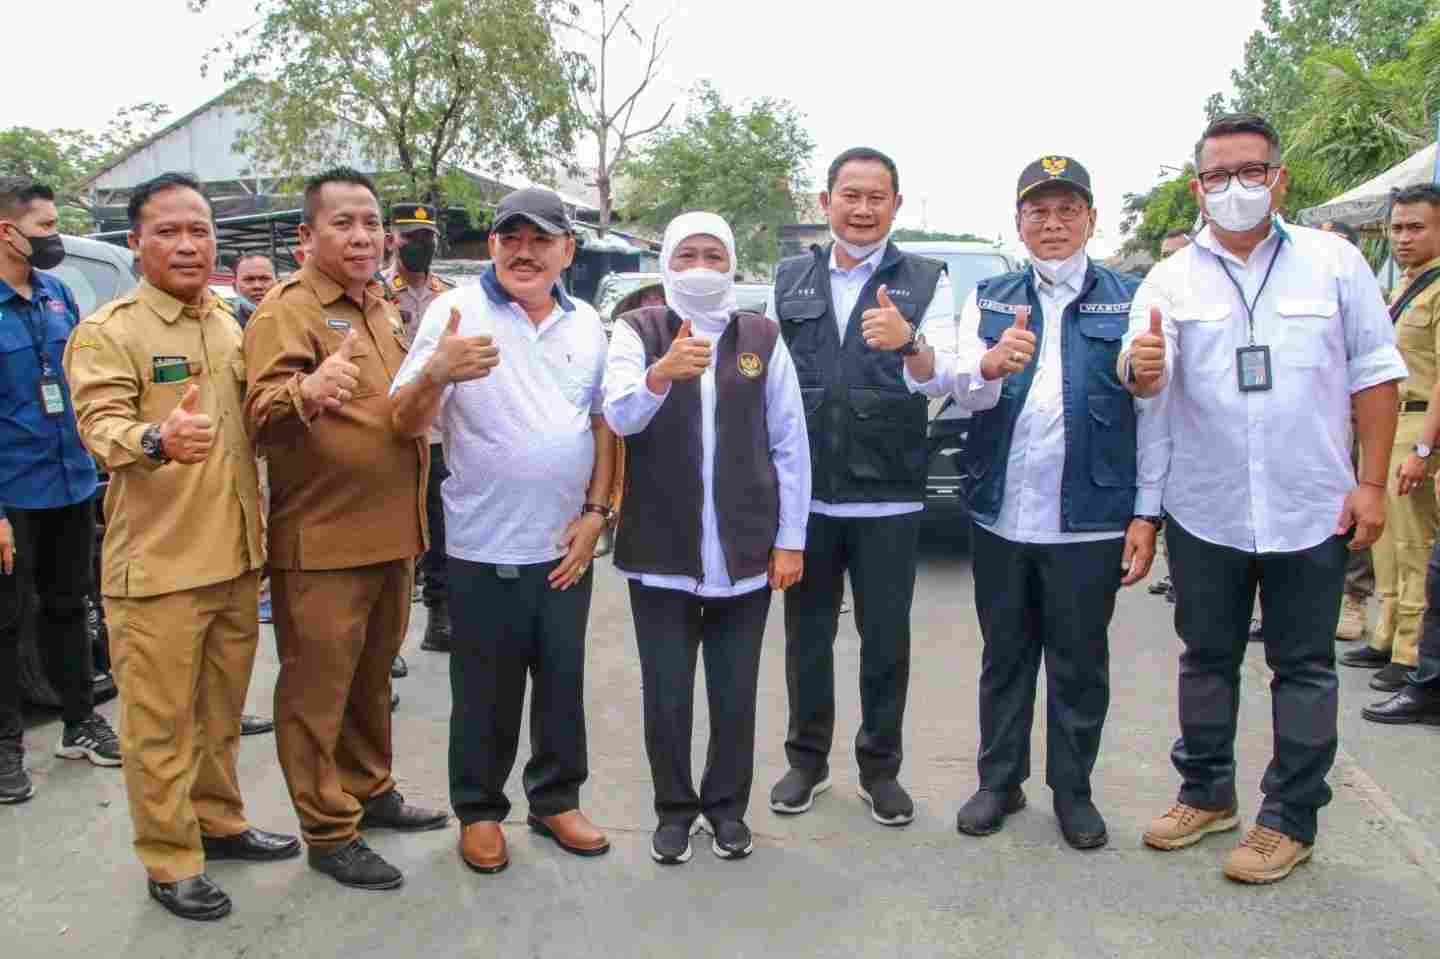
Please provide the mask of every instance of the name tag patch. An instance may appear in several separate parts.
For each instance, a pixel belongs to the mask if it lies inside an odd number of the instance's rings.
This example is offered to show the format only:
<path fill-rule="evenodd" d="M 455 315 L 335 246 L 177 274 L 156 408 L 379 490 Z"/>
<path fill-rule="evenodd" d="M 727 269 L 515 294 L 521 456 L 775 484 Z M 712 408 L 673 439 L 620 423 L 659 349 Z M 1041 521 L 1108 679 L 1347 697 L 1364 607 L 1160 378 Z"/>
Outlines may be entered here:
<path fill-rule="evenodd" d="M 338 318 L 326 318 L 326 325 L 331 329 L 342 331 L 348 331 L 352 328 L 350 321 Z"/>
<path fill-rule="evenodd" d="M 977 305 L 980 309 L 1012 315 L 1017 315 L 1018 311 L 1019 305 L 1015 304 L 1009 304 L 985 298 L 977 299 Z"/>
<path fill-rule="evenodd" d="M 1088 303 L 1080 304 L 1078 309 L 1080 313 L 1103 314 L 1129 314 L 1131 307 L 1131 302 L 1110 304 L 1104 303 Z"/>

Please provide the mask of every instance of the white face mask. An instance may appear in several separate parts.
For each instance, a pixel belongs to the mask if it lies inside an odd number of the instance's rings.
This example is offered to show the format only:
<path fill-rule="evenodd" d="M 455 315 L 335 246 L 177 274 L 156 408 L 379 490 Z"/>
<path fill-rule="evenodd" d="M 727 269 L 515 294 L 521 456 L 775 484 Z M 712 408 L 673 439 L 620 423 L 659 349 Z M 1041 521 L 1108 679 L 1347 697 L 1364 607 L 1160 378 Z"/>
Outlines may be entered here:
<path fill-rule="evenodd" d="M 691 311 L 700 312 L 718 309 L 724 305 L 733 285 L 733 280 L 729 274 L 705 268 L 696 268 L 673 274 L 670 279 L 669 294 L 677 300 L 677 312 L 683 315 Z"/>
<path fill-rule="evenodd" d="M 882 248 L 887 241 L 888 237 L 882 239 L 872 244 L 861 246 L 845 240 L 832 230 L 831 235 L 834 243 L 854 259 L 861 260 L 866 259 Z"/>
<path fill-rule="evenodd" d="M 1218 194 L 1205 194 L 1205 204 L 1207 217 L 1224 230 L 1234 233 L 1248 232 L 1258 226 L 1269 216 L 1272 204 L 1270 186 L 1246 187 L 1241 184 L 1238 177 L 1232 177 L 1226 189 Z"/>
<path fill-rule="evenodd" d="M 1032 259 L 1035 270 L 1039 275 L 1053 285 L 1067 282 L 1084 270 L 1087 263 L 1087 254 L 1083 247 L 1067 259 L 1055 260 Z"/>

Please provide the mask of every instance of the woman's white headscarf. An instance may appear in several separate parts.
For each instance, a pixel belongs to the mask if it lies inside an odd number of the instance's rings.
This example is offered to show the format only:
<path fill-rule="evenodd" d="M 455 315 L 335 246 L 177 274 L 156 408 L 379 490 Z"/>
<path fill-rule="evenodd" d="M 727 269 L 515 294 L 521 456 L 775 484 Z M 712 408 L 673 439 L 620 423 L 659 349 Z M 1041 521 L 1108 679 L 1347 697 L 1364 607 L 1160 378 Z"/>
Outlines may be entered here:
<path fill-rule="evenodd" d="M 690 212 L 678 216 L 669 223 L 663 238 L 661 257 L 661 269 L 667 304 L 682 319 L 711 328 L 723 328 L 738 307 L 733 288 L 736 257 L 733 233 L 724 219 L 718 215 L 706 212 Z M 697 235 L 712 236 L 724 244 L 729 254 L 730 266 L 728 273 L 729 287 L 722 302 L 705 305 L 698 304 L 675 284 L 675 279 L 680 273 L 671 269 L 670 263 L 676 249 L 684 240 Z"/>

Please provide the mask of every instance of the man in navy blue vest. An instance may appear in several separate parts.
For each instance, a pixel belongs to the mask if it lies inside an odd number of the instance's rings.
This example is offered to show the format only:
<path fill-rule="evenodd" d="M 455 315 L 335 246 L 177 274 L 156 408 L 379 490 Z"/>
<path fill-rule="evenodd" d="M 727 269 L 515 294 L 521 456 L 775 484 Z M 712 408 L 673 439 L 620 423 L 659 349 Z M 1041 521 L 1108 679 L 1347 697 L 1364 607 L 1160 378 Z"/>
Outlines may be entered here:
<path fill-rule="evenodd" d="M 974 412 L 966 472 L 970 509 L 975 522 L 973 560 L 976 607 L 984 640 L 979 696 L 981 739 L 978 767 L 980 788 L 957 814 L 958 831 L 975 837 L 991 834 L 1026 803 L 1021 786 L 1030 773 L 1030 736 L 1041 655 L 1046 665 L 1048 722 L 1046 774 L 1062 836 L 1076 849 L 1098 848 L 1108 842 L 1105 821 L 1091 800 L 1091 776 L 1109 703 L 1108 630 L 1118 589 L 1142 580 L 1151 565 L 1160 518 L 1160 487 L 1145 478 L 1162 473 L 1163 443 L 1149 443 L 1147 426 L 1163 426 L 1119 382 L 1116 367 L 1136 281 L 1093 264 L 1084 250 L 1097 222 L 1089 174 L 1077 161 L 1049 155 L 1025 167 L 1018 182 L 1016 224 L 1032 260 L 1029 268 L 981 281 L 962 309 L 959 321 L 960 356 L 953 371 L 939 374 L 960 407 Z"/>
<path fill-rule="evenodd" d="M 803 579 L 785 595 L 786 660 L 790 715 L 786 749 L 790 770 L 772 790 L 770 807 L 779 813 L 803 813 L 830 784 L 828 762 L 834 727 L 834 646 L 846 569 L 851 577 L 861 649 L 860 682 L 862 721 L 855 740 L 860 792 L 878 823 L 900 826 L 914 819 L 914 804 L 899 783 L 902 725 L 909 676 L 910 620 L 919 514 L 923 507 L 927 461 L 927 401 L 919 385 L 934 379 L 935 351 L 925 345 L 918 328 L 934 320 L 953 322 L 953 296 L 942 263 L 903 253 L 887 238 L 901 202 L 895 163 L 877 150 L 856 147 L 839 155 L 831 164 L 821 201 L 829 218 L 834 243 L 781 262 L 768 315 L 777 321 L 796 368 L 804 402 L 812 456 L 812 503 L 807 529 Z"/>

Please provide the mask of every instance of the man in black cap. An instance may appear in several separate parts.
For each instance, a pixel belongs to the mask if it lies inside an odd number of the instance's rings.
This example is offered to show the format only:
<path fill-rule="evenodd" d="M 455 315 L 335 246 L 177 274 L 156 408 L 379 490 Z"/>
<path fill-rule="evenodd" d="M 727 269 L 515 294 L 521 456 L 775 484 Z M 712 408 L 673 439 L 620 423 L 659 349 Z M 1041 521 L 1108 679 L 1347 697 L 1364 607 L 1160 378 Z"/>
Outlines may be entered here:
<path fill-rule="evenodd" d="M 438 427 L 454 472 L 444 489 L 450 598 L 459 641 L 451 654 L 450 794 L 461 828 L 459 856 L 476 872 L 496 874 L 509 864 L 502 825 L 511 807 L 504 788 L 516 759 L 527 680 L 531 683 L 530 756 L 522 775 L 531 828 L 577 856 L 597 856 L 609 850 L 608 839 L 579 810 L 580 788 L 589 776 L 583 695 L 585 640 L 593 578 L 589 564 L 610 512 L 615 443 L 601 413 L 601 382 L 608 342 L 594 308 L 568 296 L 558 281 L 576 251 L 573 230 L 560 198 L 548 190 L 528 189 L 509 194 L 497 207 L 488 241 L 493 263 L 478 285 L 463 286 L 438 297 L 421 322 L 414 343 L 391 388 L 396 430 L 416 437 Z"/>
<path fill-rule="evenodd" d="M 382 275 L 387 297 L 399 310 L 402 323 L 402 337 L 407 347 L 412 343 L 421 318 L 435 298 L 456 285 L 429 271 L 440 240 L 436 206 L 421 203 L 405 202 L 392 204 L 390 229 L 395 261 Z M 451 630 L 448 603 L 444 516 L 441 504 L 441 486 L 449 475 L 438 433 L 432 430 L 430 436 L 431 465 L 427 493 L 427 512 L 431 538 L 429 547 L 418 563 L 422 581 L 422 598 L 427 611 L 427 625 L 421 648 L 430 651 L 448 652 L 451 647 Z M 404 674 L 403 660 L 396 658 L 399 671 Z"/>
<path fill-rule="evenodd" d="M 1159 471 L 1164 444 L 1148 442 L 1157 425 L 1118 380 L 1116 366 L 1136 281 L 1091 262 L 1084 250 L 1097 222 L 1090 177 L 1072 158 L 1051 155 L 1027 165 L 1018 182 L 1016 228 L 1032 259 L 1027 269 L 983 280 L 969 296 L 958 319 L 959 360 L 938 373 L 961 408 L 973 411 L 966 476 L 974 528 L 974 597 L 984 640 L 979 694 L 981 741 L 978 765 L 980 788 L 957 814 L 959 832 L 977 837 L 994 833 L 1027 802 L 1020 786 L 1030 773 L 1030 738 L 1039 665 L 1046 664 L 1048 720 L 1046 774 L 1062 836 L 1076 849 L 1098 848 L 1108 841 L 1105 822 L 1091 800 L 1091 780 L 1109 700 L 1107 632 L 1119 587 L 1140 581 L 1150 570 L 1160 518 L 1160 488 L 1145 478 Z"/>

